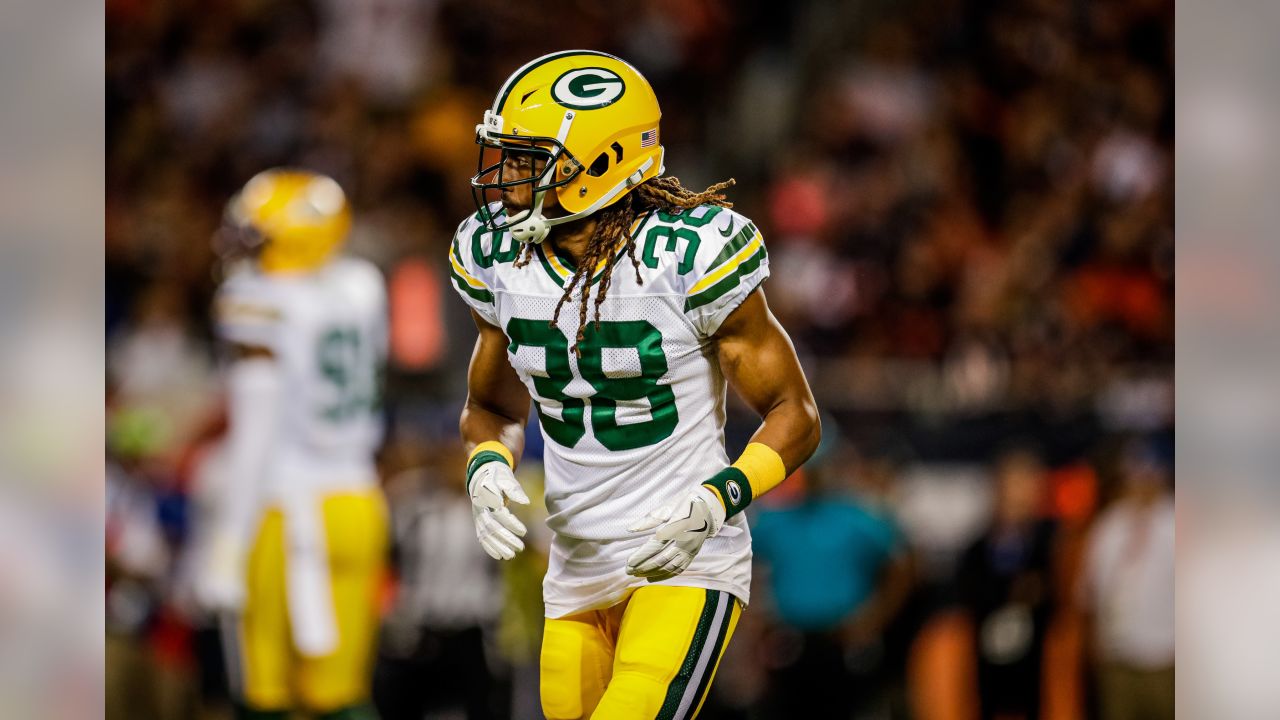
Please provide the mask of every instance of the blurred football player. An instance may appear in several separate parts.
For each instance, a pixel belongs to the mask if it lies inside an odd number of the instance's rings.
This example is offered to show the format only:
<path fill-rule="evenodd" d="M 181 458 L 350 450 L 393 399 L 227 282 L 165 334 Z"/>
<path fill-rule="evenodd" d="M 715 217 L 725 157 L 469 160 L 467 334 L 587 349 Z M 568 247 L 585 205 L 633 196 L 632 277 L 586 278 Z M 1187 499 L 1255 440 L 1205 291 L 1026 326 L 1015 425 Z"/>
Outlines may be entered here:
<path fill-rule="evenodd" d="M 376 605 L 387 542 L 386 508 L 376 477 L 373 454 L 381 440 L 380 381 L 386 346 L 386 299 L 381 273 L 368 262 L 336 255 L 352 224 L 347 199 L 335 180 L 311 172 L 277 169 L 258 174 L 230 201 L 216 245 L 230 269 L 216 297 L 215 323 L 229 350 L 227 470 L 209 533 L 207 558 L 196 588 L 207 606 L 228 613 L 228 653 L 243 718 L 283 718 L 296 709 L 327 719 L 373 717 L 367 702 L 378 619 Z"/>
<path fill-rule="evenodd" d="M 815 404 L 789 339 L 766 305 L 761 285 L 768 275 L 767 254 L 755 224 L 735 212 L 720 192 L 730 181 L 694 193 L 664 174 L 659 105 L 651 86 L 633 67 L 615 57 L 591 50 L 544 55 L 520 68 L 504 84 L 477 129 L 481 163 L 472 183 L 479 210 L 460 225 L 449 252 L 454 282 L 479 328 L 460 427 L 470 451 L 466 477 L 480 543 L 494 558 L 509 559 L 522 549 L 526 529 L 507 506 L 528 501 L 512 472 L 520 455 L 531 396 L 545 437 L 546 499 L 554 542 L 544 586 L 546 617 L 541 662 L 542 709 L 548 718 L 688 718 L 696 716 L 749 593 L 751 544 L 743 510 L 806 460 L 820 439 Z M 723 442 L 726 382 L 765 419 L 742 455 L 731 464 Z"/>

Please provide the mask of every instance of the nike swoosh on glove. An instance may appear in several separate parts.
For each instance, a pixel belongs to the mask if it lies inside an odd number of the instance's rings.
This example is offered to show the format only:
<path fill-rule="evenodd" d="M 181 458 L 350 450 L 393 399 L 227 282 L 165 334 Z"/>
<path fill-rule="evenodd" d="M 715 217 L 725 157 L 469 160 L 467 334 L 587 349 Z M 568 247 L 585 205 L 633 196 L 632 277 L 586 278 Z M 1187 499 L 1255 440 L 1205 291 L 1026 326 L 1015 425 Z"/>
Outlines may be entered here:
<path fill-rule="evenodd" d="M 471 478 L 469 493 L 473 506 L 473 515 L 478 540 L 488 555 L 499 560 L 510 560 L 525 547 L 521 538 L 527 533 L 526 527 L 507 507 L 507 500 L 526 506 L 530 502 L 514 475 L 510 467 L 503 462 L 496 460 L 477 467 Z"/>
<path fill-rule="evenodd" d="M 701 486 L 672 503 L 652 511 L 627 529 L 633 532 L 641 532 L 656 529 L 652 537 L 628 559 L 626 570 L 628 574 L 656 582 L 674 577 L 687 569 L 707 538 L 716 536 L 725 522 L 726 512 L 719 499 L 707 487 Z"/>

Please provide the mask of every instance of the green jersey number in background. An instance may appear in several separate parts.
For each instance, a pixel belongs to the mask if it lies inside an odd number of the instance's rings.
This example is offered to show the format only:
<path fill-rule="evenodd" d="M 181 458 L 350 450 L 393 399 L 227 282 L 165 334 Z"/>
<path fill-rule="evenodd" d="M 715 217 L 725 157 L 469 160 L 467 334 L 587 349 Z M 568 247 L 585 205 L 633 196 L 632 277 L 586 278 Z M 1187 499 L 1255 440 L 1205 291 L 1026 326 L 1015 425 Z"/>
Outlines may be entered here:
<path fill-rule="evenodd" d="M 372 349 L 362 347 L 361 334 L 357 329 L 348 327 L 333 327 L 322 334 L 317 345 L 318 363 L 321 375 L 333 391 L 329 396 L 332 400 L 319 410 L 320 415 L 330 422 L 342 422 L 360 413 L 376 412 L 381 403 L 380 391 L 379 362 L 372 356 Z"/>

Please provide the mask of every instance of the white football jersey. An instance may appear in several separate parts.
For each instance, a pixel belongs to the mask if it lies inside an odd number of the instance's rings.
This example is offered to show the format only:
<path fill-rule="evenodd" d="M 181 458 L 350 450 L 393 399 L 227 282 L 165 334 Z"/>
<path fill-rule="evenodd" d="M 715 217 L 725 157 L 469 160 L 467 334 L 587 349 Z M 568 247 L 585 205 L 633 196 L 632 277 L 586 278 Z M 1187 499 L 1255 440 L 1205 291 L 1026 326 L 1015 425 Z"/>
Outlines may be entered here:
<path fill-rule="evenodd" d="M 265 500 L 282 500 L 291 493 L 360 487 L 376 481 L 373 456 L 382 438 L 381 381 L 387 346 L 386 296 L 382 275 L 372 263 L 354 258 L 340 258 L 311 273 L 265 274 L 249 266 L 229 277 L 219 289 L 214 310 L 220 337 L 227 342 L 270 349 L 282 371 L 282 398 L 279 427 L 266 476 Z"/>
<path fill-rule="evenodd" d="M 489 232 L 475 215 L 462 223 L 451 245 L 450 262 L 455 287 L 471 308 L 509 337 L 508 360 L 533 396 L 544 436 L 548 524 L 555 534 L 544 591 L 547 616 L 558 617 L 615 604 L 631 589 L 649 582 L 624 574 L 625 560 L 651 533 L 630 533 L 626 529 L 648 510 L 673 501 L 728 465 L 723 436 L 726 384 L 711 343 L 722 321 L 768 277 L 767 253 L 755 224 L 732 210 L 706 205 L 682 212 L 649 212 L 632 226 L 641 283 L 629 257 L 619 257 L 596 325 L 595 294 L 603 262 L 593 277 L 587 328 L 577 355 L 572 351 L 579 323 L 578 292 L 566 303 L 555 326 L 550 323 L 573 268 L 567 259 L 558 257 L 548 242 L 535 247 L 534 260 L 521 269 L 513 264 L 521 247 L 507 231 Z M 747 602 L 750 582 L 750 539 L 744 515 L 731 518 L 718 536 L 707 540 L 689 568 L 664 584 L 722 589 Z"/>

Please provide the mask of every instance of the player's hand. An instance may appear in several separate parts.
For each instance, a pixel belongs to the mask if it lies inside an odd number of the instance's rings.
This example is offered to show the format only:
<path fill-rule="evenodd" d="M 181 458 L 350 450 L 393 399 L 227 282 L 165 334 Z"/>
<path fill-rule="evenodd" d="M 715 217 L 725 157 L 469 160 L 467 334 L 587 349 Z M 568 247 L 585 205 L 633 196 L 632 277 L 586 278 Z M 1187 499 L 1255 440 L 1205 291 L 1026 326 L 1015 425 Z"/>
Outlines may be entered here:
<path fill-rule="evenodd" d="M 726 511 L 718 498 L 705 486 L 699 485 L 696 489 L 672 503 L 651 511 L 627 529 L 633 532 L 642 532 L 656 529 L 651 538 L 628 559 L 626 570 L 628 574 L 656 582 L 674 577 L 687 569 L 707 538 L 716 536 L 726 520 Z"/>
<path fill-rule="evenodd" d="M 200 565 L 194 585 L 197 602 L 207 610 L 214 612 L 237 613 L 243 608 L 245 598 L 247 552 L 241 541 L 230 533 L 216 532 L 205 549 L 203 561 Z"/>
<path fill-rule="evenodd" d="M 469 494 L 473 505 L 473 514 L 477 537 L 484 550 L 494 559 L 509 560 L 525 547 L 521 538 L 527 533 L 526 527 L 506 506 L 508 501 L 527 505 L 529 500 L 508 465 L 499 461 L 492 461 L 477 468 L 471 478 Z"/>

